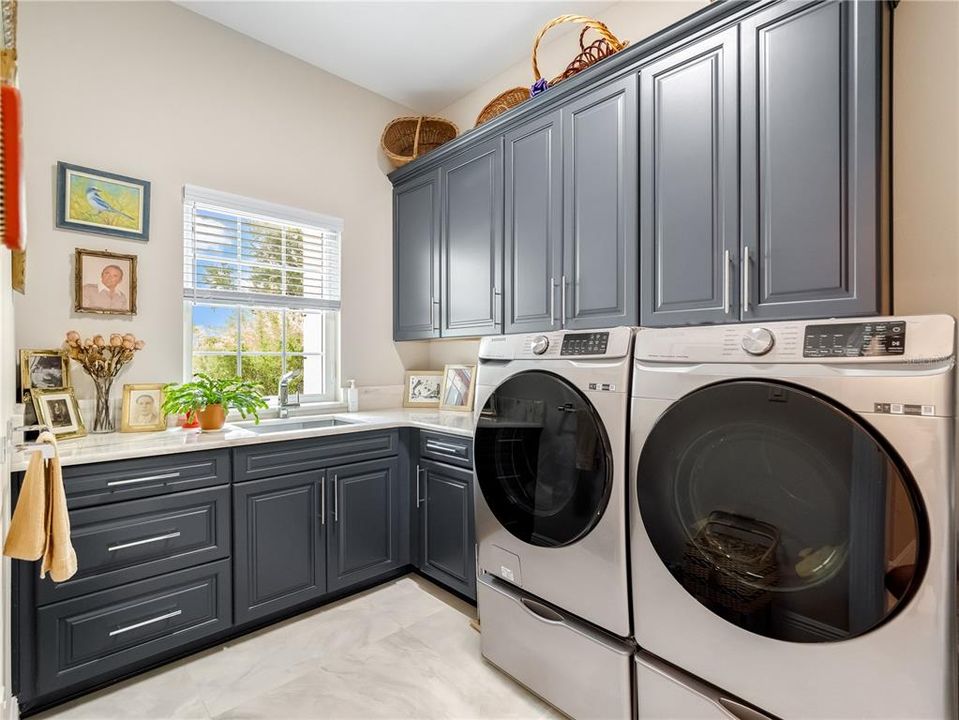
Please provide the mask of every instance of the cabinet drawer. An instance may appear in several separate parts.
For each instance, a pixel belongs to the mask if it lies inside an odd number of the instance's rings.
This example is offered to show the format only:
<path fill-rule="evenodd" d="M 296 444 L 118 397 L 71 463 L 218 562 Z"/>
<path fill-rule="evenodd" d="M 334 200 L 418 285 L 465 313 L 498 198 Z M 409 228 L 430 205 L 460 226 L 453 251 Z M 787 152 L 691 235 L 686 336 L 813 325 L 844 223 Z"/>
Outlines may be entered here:
<path fill-rule="evenodd" d="M 43 694 L 105 675 L 127 671 L 153 657 L 227 628 L 231 623 L 230 598 L 230 564 L 227 559 L 58 603 L 39 609 L 37 613 L 37 692 Z"/>
<path fill-rule="evenodd" d="M 143 497 L 152 496 L 228 483 L 230 478 L 230 456 L 229 449 L 211 452 L 199 452 L 67 467 L 63 471 L 68 507 L 72 509 Z"/>
<path fill-rule="evenodd" d="M 317 469 L 345 461 L 362 461 L 397 455 L 399 447 L 398 431 L 392 430 L 385 432 L 361 432 L 293 441 L 241 447 L 235 451 L 234 481 L 239 482 Z"/>
<path fill-rule="evenodd" d="M 473 454 L 472 439 L 467 437 L 447 435 L 428 431 L 420 431 L 419 451 L 421 457 L 432 459 L 437 461 L 469 468 L 473 468 Z"/>
<path fill-rule="evenodd" d="M 78 573 L 68 581 L 59 583 L 37 577 L 37 602 L 42 605 L 226 557 L 230 554 L 231 500 L 228 486 L 218 487 L 71 511 L 71 540 L 78 556 Z"/>

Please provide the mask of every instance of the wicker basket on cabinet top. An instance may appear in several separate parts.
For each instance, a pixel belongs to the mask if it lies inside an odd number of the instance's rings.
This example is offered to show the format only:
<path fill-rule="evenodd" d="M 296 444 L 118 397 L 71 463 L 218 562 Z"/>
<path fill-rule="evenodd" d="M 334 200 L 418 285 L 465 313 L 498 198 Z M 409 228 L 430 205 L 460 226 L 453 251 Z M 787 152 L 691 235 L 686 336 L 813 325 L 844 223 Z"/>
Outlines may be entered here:
<path fill-rule="evenodd" d="M 381 146 L 385 154 L 395 168 L 398 168 L 455 138 L 459 131 L 455 124 L 443 118 L 428 116 L 396 118 L 387 125 L 381 137 Z"/>

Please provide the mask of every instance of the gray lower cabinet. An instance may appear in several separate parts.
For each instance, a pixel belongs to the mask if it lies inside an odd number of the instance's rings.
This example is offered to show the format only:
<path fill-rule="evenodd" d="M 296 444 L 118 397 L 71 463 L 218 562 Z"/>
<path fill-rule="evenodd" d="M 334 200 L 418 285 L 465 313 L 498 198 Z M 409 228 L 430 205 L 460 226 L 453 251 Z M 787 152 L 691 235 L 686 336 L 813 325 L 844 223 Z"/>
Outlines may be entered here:
<path fill-rule="evenodd" d="M 561 121 L 561 113 L 556 111 L 519 126 L 505 135 L 505 180 L 504 333 L 532 332 L 559 329 L 561 321 L 558 311 L 559 283 L 562 275 L 563 169 Z"/>
<path fill-rule="evenodd" d="M 413 340 L 439 337 L 439 320 L 437 311 L 440 291 L 440 254 L 439 235 L 440 225 L 439 172 L 434 171 L 396 187 L 394 191 L 393 223 L 394 229 L 394 303 L 394 340 Z"/>
<path fill-rule="evenodd" d="M 417 567 L 425 575 L 471 599 L 476 598 L 475 540 L 472 491 L 473 471 L 422 459 L 417 467 L 416 502 L 419 519 L 419 542 Z"/>
<path fill-rule="evenodd" d="M 441 248 L 440 299 L 441 335 L 445 337 L 486 335 L 501 333 L 502 323 L 503 181 L 503 143 L 500 137 L 471 148 L 440 167 L 441 224 L 440 243 Z"/>
<path fill-rule="evenodd" d="M 328 528 L 328 589 L 332 592 L 382 575 L 400 567 L 408 562 L 408 553 L 402 553 L 400 518 L 402 493 L 400 466 L 396 458 L 333 467 L 326 471 L 329 482 L 328 510 L 325 522 Z"/>
<path fill-rule="evenodd" d="M 562 107 L 563 145 L 564 272 L 561 279 L 561 306 L 565 328 L 580 329 L 637 324 L 639 311 L 638 290 L 638 108 L 636 75 L 629 75 L 589 91 Z"/>
<path fill-rule="evenodd" d="M 326 539 L 325 524 L 329 518 L 325 505 L 326 472 L 320 470 L 240 483 L 233 487 L 234 513 L 234 617 L 238 625 L 320 597 L 326 592 Z"/>
<path fill-rule="evenodd" d="M 640 209 L 641 325 L 654 326 L 731 322 L 739 319 L 738 266 L 739 257 L 738 100 L 738 29 L 733 27 L 662 56 L 640 70 Z"/>
<path fill-rule="evenodd" d="M 880 210 L 882 71 L 881 13 L 888 12 L 887 3 L 830 1 L 811 3 L 777 2 L 741 22 L 742 134 L 743 319 L 753 320 L 876 314 L 881 311 L 879 272 L 882 214 Z"/>

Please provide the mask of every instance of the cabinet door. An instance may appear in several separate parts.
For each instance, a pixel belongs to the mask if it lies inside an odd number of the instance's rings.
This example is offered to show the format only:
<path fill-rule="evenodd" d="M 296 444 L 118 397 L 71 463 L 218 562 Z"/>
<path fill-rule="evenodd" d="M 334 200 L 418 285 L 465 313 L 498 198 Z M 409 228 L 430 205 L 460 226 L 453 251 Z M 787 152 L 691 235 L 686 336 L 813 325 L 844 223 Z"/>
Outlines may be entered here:
<path fill-rule="evenodd" d="M 412 179 L 394 188 L 394 340 L 409 340 L 437 337 L 439 332 L 437 305 L 439 301 L 439 171 L 433 171 L 423 176 Z"/>
<path fill-rule="evenodd" d="M 664 56 L 640 70 L 640 172 L 641 324 L 649 326 L 728 322 L 739 319 L 738 282 L 739 229 L 738 146 L 738 30 L 734 27 Z"/>
<path fill-rule="evenodd" d="M 507 133 L 505 137 L 505 266 L 504 281 L 505 333 L 532 332 L 559 329 L 558 286 L 562 271 L 562 157 L 561 112 L 557 111 L 527 123 Z"/>
<path fill-rule="evenodd" d="M 326 591 L 325 552 L 325 536 L 323 530 L 323 508 L 324 472 L 318 471 L 246 482 L 233 486 L 235 527 L 234 535 L 235 623 L 240 624 L 319 597 Z"/>
<path fill-rule="evenodd" d="M 420 522 L 420 539 L 419 568 L 426 575 L 474 600 L 476 589 L 472 486 L 472 472 L 422 460 L 418 468 L 417 499 Z"/>
<path fill-rule="evenodd" d="M 440 305 L 442 337 L 475 336 L 500 333 L 502 325 L 503 170 L 503 147 L 501 137 L 480 144 L 453 159 L 440 170 L 442 206 L 441 259 L 442 263 Z"/>
<path fill-rule="evenodd" d="M 563 108 L 564 209 L 564 246 L 563 305 L 566 328 L 577 329 L 638 324 L 638 240 L 637 217 L 638 195 L 637 119 L 636 76 L 630 75 L 586 94 Z"/>
<path fill-rule="evenodd" d="M 329 530 L 328 557 L 328 587 L 332 591 L 374 578 L 401 566 L 400 537 L 400 486 L 399 460 L 389 459 L 340 466 L 327 471 L 330 482 L 327 521 Z"/>
<path fill-rule="evenodd" d="M 742 72 L 743 319 L 780 319 L 877 313 L 879 309 L 878 257 L 879 137 L 879 15 L 882 4 L 831 1 L 816 3 L 779 3 L 744 20 L 741 26 Z"/>

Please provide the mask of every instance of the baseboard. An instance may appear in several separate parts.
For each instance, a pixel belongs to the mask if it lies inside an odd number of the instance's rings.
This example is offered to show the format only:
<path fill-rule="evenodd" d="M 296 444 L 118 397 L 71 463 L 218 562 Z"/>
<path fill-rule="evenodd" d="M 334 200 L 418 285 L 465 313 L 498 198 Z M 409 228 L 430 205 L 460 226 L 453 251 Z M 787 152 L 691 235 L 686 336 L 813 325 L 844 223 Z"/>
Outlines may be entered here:
<path fill-rule="evenodd" d="M 18 703 L 16 697 L 10 697 L 4 701 L 0 707 L 0 720 L 19 720 L 20 716 Z"/>

